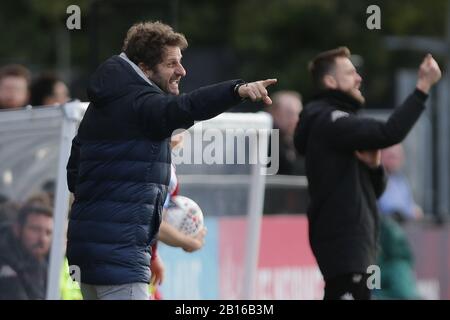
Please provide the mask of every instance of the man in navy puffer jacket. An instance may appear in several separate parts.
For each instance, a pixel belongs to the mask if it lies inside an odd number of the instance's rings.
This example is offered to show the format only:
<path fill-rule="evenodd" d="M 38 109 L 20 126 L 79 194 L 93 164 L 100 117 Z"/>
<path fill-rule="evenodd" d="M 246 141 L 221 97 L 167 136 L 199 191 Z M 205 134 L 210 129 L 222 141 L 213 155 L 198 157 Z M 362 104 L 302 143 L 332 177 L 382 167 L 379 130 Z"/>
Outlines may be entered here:
<path fill-rule="evenodd" d="M 171 156 L 169 144 L 172 132 L 176 129 L 190 127 L 197 121 L 214 117 L 246 98 L 271 104 L 266 88 L 277 81 L 273 79 L 249 83 L 239 80 L 229 81 L 198 89 L 188 94 L 179 94 L 178 83 L 187 74 L 181 63 L 181 51 L 187 47 L 187 41 L 182 34 L 174 32 L 171 27 L 159 22 L 137 23 L 128 30 L 121 55 L 111 57 L 98 68 L 90 79 L 88 90 L 90 104 L 80 125 L 77 136 L 73 140 L 71 153 L 67 168 L 68 188 L 75 195 L 69 218 L 67 254 L 70 265 L 76 265 L 80 268 L 81 288 L 85 299 L 148 299 L 148 284 L 150 280 L 150 267 L 151 247 L 157 234 L 161 220 L 161 211 L 166 197 L 170 174 Z"/>

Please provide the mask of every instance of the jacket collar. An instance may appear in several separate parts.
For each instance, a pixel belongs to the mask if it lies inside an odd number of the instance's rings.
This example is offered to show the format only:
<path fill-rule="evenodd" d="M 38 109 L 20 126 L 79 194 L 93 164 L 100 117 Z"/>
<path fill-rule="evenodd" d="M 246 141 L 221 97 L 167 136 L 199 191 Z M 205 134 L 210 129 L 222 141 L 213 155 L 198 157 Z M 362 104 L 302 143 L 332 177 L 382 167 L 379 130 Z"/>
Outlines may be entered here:
<path fill-rule="evenodd" d="M 126 61 L 141 78 L 145 81 L 152 86 L 154 86 L 154 84 L 148 79 L 144 73 L 135 63 L 130 60 L 124 52 L 120 53 L 119 57 Z"/>
<path fill-rule="evenodd" d="M 363 104 L 348 94 L 342 91 L 338 90 L 325 90 L 317 94 L 314 98 L 314 100 L 325 100 L 334 105 L 339 109 L 347 111 L 354 113 L 358 112 L 362 107 L 363 109 Z"/>

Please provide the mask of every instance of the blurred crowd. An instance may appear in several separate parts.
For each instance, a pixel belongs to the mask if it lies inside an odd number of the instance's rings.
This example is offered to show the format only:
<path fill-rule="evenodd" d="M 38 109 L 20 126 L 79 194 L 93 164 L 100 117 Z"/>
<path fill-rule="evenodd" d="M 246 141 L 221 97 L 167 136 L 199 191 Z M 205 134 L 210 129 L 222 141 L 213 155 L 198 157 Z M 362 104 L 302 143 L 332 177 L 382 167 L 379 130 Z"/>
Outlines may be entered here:
<path fill-rule="evenodd" d="M 42 186 L 40 191 L 34 194 L 23 202 L 12 201 L 3 196 L 0 200 L 0 300 L 45 300 L 46 294 L 49 257 L 53 232 L 53 225 L 55 186 L 54 181 L 47 181 Z M 81 294 L 77 283 L 71 280 L 66 259 L 61 273 L 60 286 L 61 298 L 69 300 L 81 300 Z"/>
<path fill-rule="evenodd" d="M 14 64 L 0 67 L 0 109 L 13 109 L 22 108 L 28 106 L 49 106 L 62 104 L 70 100 L 70 96 L 69 91 L 67 86 L 57 74 L 52 72 L 47 72 L 40 74 L 33 78 L 30 71 L 25 66 Z"/>
<path fill-rule="evenodd" d="M 48 181 L 41 186 L 41 191 L 21 203 L 0 194 L 0 299 L 45 299 L 47 281 L 48 261 L 53 230 L 54 192 L 54 181 Z M 65 103 L 70 100 L 69 89 L 62 79 L 54 72 L 46 72 L 33 76 L 26 67 L 16 64 L 0 67 L 0 112 L 6 110 L 13 110 L 30 107 L 39 107 L 59 105 Z"/>
<path fill-rule="evenodd" d="M 11 202 L 4 198 L 0 204 L 0 299 L 45 299 L 48 261 L 53 230 L 53 192 L 43 191 L 32 196 L 23 203 Z"/>

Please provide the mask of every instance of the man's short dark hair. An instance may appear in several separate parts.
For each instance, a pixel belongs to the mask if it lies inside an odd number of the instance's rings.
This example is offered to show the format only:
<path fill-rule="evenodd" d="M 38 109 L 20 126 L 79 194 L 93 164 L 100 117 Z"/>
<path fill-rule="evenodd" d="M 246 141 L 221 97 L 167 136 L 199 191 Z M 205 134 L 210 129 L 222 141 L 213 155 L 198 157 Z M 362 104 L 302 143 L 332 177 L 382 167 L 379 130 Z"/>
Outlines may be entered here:
<path fill-rule="evenodd" d="M 164 51 L 166 46 L 176 46 L 183 50 L 188 46 L 187 40 L 183 34 L 175 32 L 169 25 L 156 21 L 158 22 L 143 22 L 135 24 L 128 30 L 122 49 L 131 61 L 136 64 L 143 63 L 149 68 L 152 69 L 162 61 Z"/>
<path fill-rule="evenodd" d="M 330 73 L 335 65 L 335 61 L 337 57 L 341 57 L 350 58 L 351 54 L 349 49 L 346 47 L 339 47 L 334 49 L 323 52 L 317 55 L 313 60 L 309 62 L 308 67 L 309 71 L 311 74 L 314 85 L 316 89 L 320 90 L 325 89 L 323 81 L 324 76 Z"/>
<path fill-rule="evenodd" d="M 31 74 L 29 70 L 25 67 L 21 65 L 17 64 L 10 64 L 0 68 L 0 83 L 4 78 L 9 77 L 20 77 L 25 79 L 28 85 L 30 82 L 31 78 Z"/>
<path fill-rule="evenodd" d="M 31 196 L 25 201 L 24 206 L 33 206 L 38 205 L 36 206 L 52 207 L 53 205 L 53 200 L 49 192 L 43 191 L 42 192 L 36 193 Z"/>
<path fill-rule="evenodd" d="M 34 80 L 31 85 L 30 90 L 30 104 L 33 106 L 43 106 L 45 98 L 52 96 L 54 93 L 54 89 L 56 84 L 62 81 L 55 73 L 46 72 Z"/>
<path fill-rule="evenodd" d="M 17 219 L 17 221 L 20 227 L 23 227 L 26 223 L 29 216 L 34 214 L 37 215 L 43 215 L 52 218 L 53 216 L 53 211 L 51 207 L 42 204 L 40 205 L 26 205 L 20 209 Z"/>

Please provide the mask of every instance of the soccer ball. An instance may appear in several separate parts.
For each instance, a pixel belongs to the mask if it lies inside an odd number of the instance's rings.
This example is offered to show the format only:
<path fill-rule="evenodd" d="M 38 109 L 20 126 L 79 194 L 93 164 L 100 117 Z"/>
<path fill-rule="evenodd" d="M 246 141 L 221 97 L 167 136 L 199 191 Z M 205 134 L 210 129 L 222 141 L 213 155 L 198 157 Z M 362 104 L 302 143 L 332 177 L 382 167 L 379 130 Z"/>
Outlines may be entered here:
<path fill-rule="evenodd" d="M 172 196 L 169 205 L 163 216 L 164 221 L 165 221 L 183 233 L 189 236 L 193 236 L 197 235 L 202 228 L 204 223 L 202 210 L 200 208 L 193 200 L 187 197 L 183 196 Z"/>

